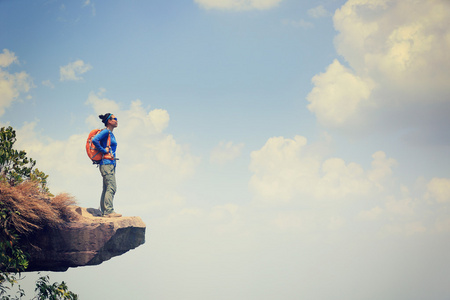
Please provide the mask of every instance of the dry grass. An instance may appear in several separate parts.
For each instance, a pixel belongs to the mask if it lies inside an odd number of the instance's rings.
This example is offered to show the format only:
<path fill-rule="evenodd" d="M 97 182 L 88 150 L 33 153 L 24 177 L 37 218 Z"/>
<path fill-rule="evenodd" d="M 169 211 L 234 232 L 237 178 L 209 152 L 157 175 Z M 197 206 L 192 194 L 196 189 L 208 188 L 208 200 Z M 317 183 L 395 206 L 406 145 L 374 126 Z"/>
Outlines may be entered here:
<path fill-rule="evenodd" d="M 77 204 L 73 197 L 67 194 L 60 194 L 51 198 L 46 194 L 41 192 L 36 182 L 27 181 L 13 187 L 6 183 L 0 181 L 0 209 L 6 208 L 12 212 L 9 219 L 9 224 L 0 224 L 0 226 L 10 227 L 11 226 L 20 234 L 27 234 L 33 231 L 41 228 L 47 225 L 53 227 L 55 227 L 69 221 L 73 216 L 68 206 Z"/>

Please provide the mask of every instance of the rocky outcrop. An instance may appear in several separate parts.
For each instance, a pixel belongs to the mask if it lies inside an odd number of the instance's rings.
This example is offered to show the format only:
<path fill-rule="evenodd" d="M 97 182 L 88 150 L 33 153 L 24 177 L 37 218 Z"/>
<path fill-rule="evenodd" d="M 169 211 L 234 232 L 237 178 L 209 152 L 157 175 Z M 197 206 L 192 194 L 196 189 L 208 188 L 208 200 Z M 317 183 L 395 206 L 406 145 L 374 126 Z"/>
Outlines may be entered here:
<path fill-rule="evenodd" d="M 104 217 L 95 216 L 96 210 L 72 206 L 73 216 L 72 220 L 57 228 L 45 227 L 28 237 L 30 246 L 26 251 L 30 254 L 29 261 L 29 266 L 26 271 L 64 271 L 71 267 L 76 267 L 92 265 L 97 265 L 115 256 L 120 255 L 145 243 L 145 232 L 146 226 L 140 217 L 102 218 Z"/>

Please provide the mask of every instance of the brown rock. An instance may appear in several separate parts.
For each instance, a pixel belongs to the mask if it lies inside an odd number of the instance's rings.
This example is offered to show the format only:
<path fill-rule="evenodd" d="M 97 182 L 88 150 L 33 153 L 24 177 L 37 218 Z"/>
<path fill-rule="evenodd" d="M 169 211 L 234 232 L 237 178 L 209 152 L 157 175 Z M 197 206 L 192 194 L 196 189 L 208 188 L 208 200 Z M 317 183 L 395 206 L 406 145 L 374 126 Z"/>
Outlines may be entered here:
<path fill-rule="evenodd" d="M 58 228 L 45 227 L 41 230 L 34 233 L 29 238 L 29 242 L 33 246 L 26 250 L 30 255 L 29 262 L 29 266 L 26 271 L 65 271 L 70 267 L 75 267 L 93 265 L 97 265 L 115 256 L 120 255 L 145 243 L 145 224 L 140 217 L 129 217 L 109 218 L 97 217 L 92 214 L 95 210 L 73 206 L 71 208 L 74 213 L 71 221 Z"/>

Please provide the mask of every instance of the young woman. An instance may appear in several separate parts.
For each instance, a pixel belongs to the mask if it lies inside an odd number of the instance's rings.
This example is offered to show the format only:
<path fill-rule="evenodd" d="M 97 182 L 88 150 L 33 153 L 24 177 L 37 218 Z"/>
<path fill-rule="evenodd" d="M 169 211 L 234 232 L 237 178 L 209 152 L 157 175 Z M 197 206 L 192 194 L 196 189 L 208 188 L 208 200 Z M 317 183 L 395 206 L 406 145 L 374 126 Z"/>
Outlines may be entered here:
<path fill-rule="evenodd" d="M 99 133 L 93 138 L 92 142 L 103 154 L 103 156 L 99 167 L 103 180 L 103 188 L 101 196 L 100 204 L 103 216 L 106 217 L 121 217 L 121 214 L 115 213 L 113 205 L 113 201 L 116 190 L 116 181 L 115 177 L 116 165 L 116 154 L 117 142 L 113 133 L 114 128 L 118 127 L 118 120 L 112 113 L 107 113 L 103 115 L 99 115 L 99 117 L 105 125 L 106 128 Z"/>

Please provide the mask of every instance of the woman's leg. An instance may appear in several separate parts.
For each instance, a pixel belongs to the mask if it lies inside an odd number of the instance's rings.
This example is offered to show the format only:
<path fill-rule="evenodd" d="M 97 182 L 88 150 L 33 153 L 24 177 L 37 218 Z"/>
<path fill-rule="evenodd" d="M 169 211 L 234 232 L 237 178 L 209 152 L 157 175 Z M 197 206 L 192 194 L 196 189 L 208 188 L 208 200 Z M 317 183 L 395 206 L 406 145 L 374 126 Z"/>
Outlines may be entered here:
<path fill-rule="evenodd" d="M 100 203 L 103 215 L 114 213 L 113 201 L 116 190 L 115 167 L 114 165 L 110 164 L 106 164 L 104 165 L 100 165 L 100 171 L 103 178 L 103 189 Z"/>

